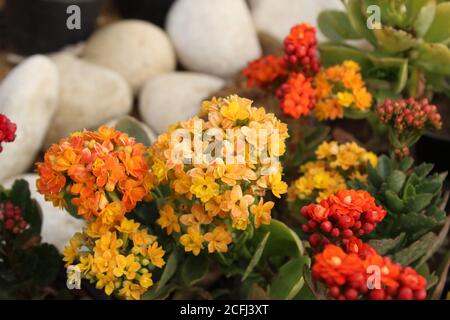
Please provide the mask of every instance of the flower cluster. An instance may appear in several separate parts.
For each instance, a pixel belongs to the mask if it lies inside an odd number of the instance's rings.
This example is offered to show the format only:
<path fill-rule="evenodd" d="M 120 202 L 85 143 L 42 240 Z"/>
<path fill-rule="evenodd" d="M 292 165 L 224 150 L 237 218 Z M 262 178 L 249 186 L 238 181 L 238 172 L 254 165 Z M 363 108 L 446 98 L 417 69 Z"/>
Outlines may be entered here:
<path fill-rule="evenodd" d="M 300 67 L 300 71 L 316 73 L 319 71 L 320 65 L 317 55 L 317 48 L 316 29 L 312 26 L 306 23 L 303 23 L 292 27 L 288 36 L 284 39 L 285 61 L 295 68 Z"/>
<path fill-rule="evenodd" d="M 262 108 L 252 107 L 252 101 L 235 96 L 204 101 L 202 115 L 174 125 L 165 133 L 159 136 L 157 141 L 150 149 L 150 165 L 160 184 L 170 186 L 171 193 L 164 206 L 160 210 L 160 216 L 157 222 L 166 232 L 182 244 L 186 251 L 198 255 L 202 249 L 207 248 L 208 252 L 227 252 L 236 230 L 246 230 L 249 226 L 258 228 L 262 224 L 269 224 L 271 217 L 272 201 L 264 202 L 263 198 L 269 189 L 276 198 L 287 192 L 287 185 L 282 180 L 282 167 L 277 158 L 285 153 L 285 140 L 288 136 L 287 126 Z"/>
<path fill-rule="evenodd" d="M 165 252 L 156 240 L 155 236 L 149 234 L 146 228 L 142 228 L 139 223 L 123 218 L 120 223 L 110 230 L 105 232 L 98 236 L 96 231 L 96 227 L 89 224 L 84 232 L 75 234 L 64 251 L 64 260 L 67 266 L 75 266 L 74 270 L 78 270 L 82 277 L 95 284 L 97 289 L 103 289 L 108 296 L 114 293 L 128 300 L 133 299 L 138 300 L 153 284 L 152 271 L 156 268 L 161 268 L 165 265 L 164 256 Z"/>
<path fill-rule="evenodd" d="M 393 102 L 393 101 L 387 98 L 382 105 L 377 106 L 377 113 L 381 121 L 385 124 L 394 127 L 398 132 L 402 132 L 406 130 L 415 129 L 432 128 L 439 129 L 442 125 L 441 116 L 438 111 L 436 106 L 429 103 L 427 98 L 419 101 L 410 98 Z"/>
<path fill-rule="evenodd" d="M 250 87 L 266 87 L 270 85 L 278 79 L 283 78 L 287 76 L 287 71 L 285 62 L 283 58 L 284 57 L 280 57 L 272 55 L 269 55 L 253 61 L 249 63 L 247 67 L 243 70 L 243 74 L 247 79 L 247 85 Z"/>
<path fill-rule="evenodd" d="M 15 206 L 12 202 L 8 201 L 0 204 L 0 224 L 2 224 L 5 230 L 9 231 L 16 235 L 21 233 L 29 227 L 28 223 L 27 223 L 22 215 L 20 207 Z"/>
<path fill-rule="evenodd" d="M 144 199 L 149 193 L 153 186 L 153 177 L 149 171 L 146 155 L 146 148 L 127 135 L 111 128 L 102 127 L 96 132 L 87 131 L 74 133 L 67 139 L 63 139 L 57 144 L 52 145 L 46 153 L 43 162 L 37 164 L 37 170 L 40 176 L 37 182 L 38 191 L 57 206 L 67 207 L 74 205 L 77 209 L 77 213 L 87 219 L 96 218 L 95 223 L 99 229 L 107 230 L 122 219 L 124 214 L 132 210 L 138 202 Z"/>
<path fill-rule="evenodd" d="M 284 113 L 294 118 L 298 118 L 304 115 L 308 115 L 315 105 L 315 93 L 311 81 L 306 78 L 302 73 L 295 73 L 283 84 L 279 88 L 276 93 L 281 102 L 280 106 Z"/>
<path fill-rule="evenodd" d="M 364 254 L 351 253 L 347 253 L 339 247 L 332 244 L 328 244 L 323 251 L 315 256 L 315 261 L 312 270 L 312 274 L 315 279 L 323 282 L 327 285 L 329 297 L 341 300 L 367 299 L 372 300 L 390 300 L 394 299 L 407 300 L 417 299 L 418 300 L 424 300 L 427 295 L 426 289 L 427 283 L 425 278 L 420 275 L 411 267 L 403 267 L 397 263 L 393 263 L 390 258 L 378 255 L 374 249 L 364 251 Z"/>
<path fill-rule="evenodd" d="M 367 161 L 374 167 L 377 162 L 377 156 L 373 153 L 366 150 L 360 147 L 355 143 L 338 144 L 337 142 L 323 142 L 317 149 L 315 153 L 317 160 L 308 162 L 300 167 L 301 176 L 296 180 L 289 190 L 289 200 L 293 201 L 297 199 L 320 202 L 336 192 L 347 187 L 346 180 L 353 180 L 366 181 L 366 169 Z"/>
<path fill-rule="evenodd" d="M 3 149 L 2 144 L 4 142 L 10 142 L 14 141 L 17 127 L 15 123 L 11 122 L 5 115 L 1 114 L 0 115 L 0 151 L 1 153 Z"/>
<path fill-rule="evenodd" d="M 330 67 L 318 73 L 314 80 L 317 102 L 315 109 L 315 116 L 320 120 L 343 118 L 345 109 L 349 108 L 358 111 L 364 111 L 371 107 L 372 101 L 372 96 L 367 90 L 361 75 L 359 65 L 353 61 L 345 61 L 340 65 Z"/>
<path fill-rule="evenodd" d="M 284 46 L 285 52 L 284 56 L 278 56 L 270 55 L 256 60 L 249 63 L 242 73 L 247 79 L 247 85 L 250 87 L 256 86 L 267 89 L 273 85 L 276 90 L 276 94 L 280 101 L 282 111 L 287 115 L 297 119 L 302 116 L 308 115 L 315 105 L 315 93 L 312 85 L 312 81 L 311 77 L 319 70 L 320 66 L 317 54 L 316 29 L 308 24 L 300 24 L 293 27 L 290 33 L 284 40 Z"/>
<path fill-rule="evenodd" d="M 311 247 L 316 248 L 321 245 L 329 243 L 331 238 L 335 244 L 340 241 L 345 245 L 349 245 L 349 242 L 354 235 L 359 237 L 372 231 L 378 223 L 384 219 L 386 212 L 382 207 L 375 204 L 375 200 L 368 192 L 361 190 L 340 190 L 328 198 L 323 200 L 318 204 L 311 204 L 301 208 L 301 214 L 306 218 L 307 222 L 302 225 L 303 232 L 312 233 L 309 239 Z"/>

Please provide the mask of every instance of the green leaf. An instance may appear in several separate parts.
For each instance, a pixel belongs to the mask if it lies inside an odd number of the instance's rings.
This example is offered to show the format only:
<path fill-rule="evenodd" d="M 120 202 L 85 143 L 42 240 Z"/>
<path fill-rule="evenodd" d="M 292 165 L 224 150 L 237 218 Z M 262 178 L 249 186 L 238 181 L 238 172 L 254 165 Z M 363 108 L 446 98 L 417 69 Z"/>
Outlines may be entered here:
<path fill-rule="evenodd" d="M 376 187 L 377 188 L 379 188 L 383 182 L 383 178 L 379 175 L 376 169 L 369 163 L 367 165 L 368 179 L 369 183 Z"/>
<path fill-rule="evenodd" d="M 174 250 L 170 255 L 164 267 L 164 270 L 159 281 L 157 285 L 157 292 L 161 292 L 161 291 L 169 280 L 170 280 L 175 273 L 177 269 L 178 263 L 178 254 L 176 250 Z"/>
<path fill-rule="evenodd" d="M 429 205 L 434 195 L 429 193 L 421 193 L 423 194 L 418 194 L 414 197 L 407 200 L 405 204 L 405 208 L 414 212 L 419 212 Z"/>
<path fill-rule="evenodd" d="M 375 70 L 381 70 L 385 71 L 390 74 L 390 70 L 393 70 L 395 75 L 395 79 L 389 80 L 395 83 L 395 85 L 393 88 L 394 93 L 399 93 L 403 90 L 406 85 L 408 78 L 408 59 L 393 57 L 379 57 L 373 54 L 368 55 L 368 56 L 372 62 Z"/>
<path fill-rule="evenodd" d="M 248 277 L 260 260 L 264 251 L 267 241 L 270 235 L 270 231 L 269 233 L 268 231 L 259 244 L 254 253 L 246 269 L 241 281 L 245 281 L 247 277 Z"/>
<path fill-rule="evenodd" d="M 376 170 L 379 176 L 384 180 L 386 180 L 391 173 L 391 163 L 390 159 L 385 155 L 383 155 L 379 157 Z"/>
<path fill-rule="evenodd" d="M 393 260 L 405 266 L 411 265 L 414 262 L 426 254 L 429 249 L 437 238 L 436 234 L 429 232 L 423 236 L 418 240 L 412 243 L 412 244 L 393 255 Z"/>
<path fill-rule="evenodd" d="M 347 39 L 360 39 L 361 35 L 354 30 L 346 13 L 341 11 L 335 10 L 323 10 L 319 15 L 317 19 L 318 25 L 321 31 L 325 36 L 331 40 L 336 41 L 341 41 Z"/>
<path fill-rule="evenodd" d="M 432 300 L 439 300 L 445 287 L 447 281 L 447 277 L 448 271 L 450 267 L 450 252 L 449 250 L 442 260 L 437 270 L 437 274 L 439 278 L 439 280 L 434 289 L 430 295 Z"/>
<path fill-rule="evenodd" d="M 83 219 L 83 217 L 82 216 L 78 214 L 78 210 L 76 206 L 72 203 L 73 196 L 71 194 L 67 193 L 65 193 L 63 198 L 66 203 L 66 207 L 64 209 L 73 217 L 79 219 Z"/>
<path fill-rule="evenodd" d="M 403 52 L 417 45 L 417 42 L 412 35 L 402 30 L 401 30 L 386 26 L 384 26 L 380 29 L 374 29 L 373 32 L 377 40 L 378 46 L 385 51 L 392 53 L 396 53 Z"/>
<path fill-rule="evenodd" d="M 412 234 L 416 232 L 421 232 L 423 233 L 432 229 L 437 226 L 441 223 L 435 219 L 426 215 L 422 213 L 413 212 L 409 212 L 401 215 L 398 222 L 402 229 L 403 230 Z"/>
<path fill-rule="evenodd" d="M 11 201 L 16 205 L 20 207 L 24 218 L 29 225 L 31 230 L 33 234 L 40 234 L 41 230 L 42 222 L 42 213 L 40 208 L 36 200 L 31 199 L 31 195 L 28 182 L 25 180 L 21 179 L 15 181 L 12 187 L 10 194 Z"/>
<path fill-rule="evenodd" d="M 432 170 L 434 166 L 433 164 L 427 163 L 423 163 L 414 168 L 414 172 L 420 179 L 425 178 Z"/>
<path fill-rule="evenodd" d="M 320 58 L 323 65 L 327 67 L 337 65 L 341 63 L 346 60 L 352 60 L 358 63 L 363 71 L 371 69 L 372 64 L 366 53 L 358 49 L 343 45 L 334 43 L 321 43 L 318 45 L 320 52 Z"/>
<path fill-rule="evenodd" d="M 414 51 L 411 55 L 413 60 L 413 63 L 417 65 L 430 72 L 438 74 L 446 75 L 450 75 L 450 49 L 446 45 L 438 43 L 421 43 Z"/>
<path fill-rule="evenodd" d="M 385 255 L 389 253 L 391 251 L 396 249 L 402 243 L 405 238 L 406 235 L 403 231 L 401 234 L 394 238 L 376 239 L 369 240 L 368 243 L 374 248 L 375 248 L 380 255 Z"/>
<path fill-rule="evenodd" d="M 399 164 L 399 169 L 402 171 L 406 171 L 411 168 L 411 167 L 414 163 L 414 159 L 410 157 L 405 157 L 407 158 L 402 159 L 400 163 Z"/>
<path fill-rule="evenodd" d="M 396 213 L 398 213 L 402 211 L 404 206 L 404 204 L 403 200 L 399 198 L 397 194 L 392 191 L 388 190 L 385 192 L 386 204 L 388 209 Z"/>
<path fill-rule="evenodd" d="M 33 249 L 32 254 L 37 255 L 37 263 L 35 268 L 33 272 L 33 280 L 37 283 L 41 285 L 47 285 L 52 283 L 55 279 L 57 275 L 61 262 L 59 253 L 57 249 L 52 245 L 45 243 Z"/>
<path fill-rule="evenodd" d="M 403 172 L 399 170 L 394 170 L 387 180 L 387 185 L 388 189 L 394 191 L 392 192 L 398 193 L 400 192 L 405 182 L 406 178 L 406 174 Z"/>
<path fill-rule="evenodd" d="M 289 300 L 295 297 L 301 289 L 304 284 L 304 280 L 303 273 L 305 265 L 307 261 L 307 257 L 300 257 L 298 258 L 294 258 L 289 261 L 281 267 L 278 274 L 273 281 L 269 292 L 271 297 L 274 299 L 283 300 Z"/>
<path fill-rule="evenodd" d="M 304 251 L 302 243 L 295 232 L 283 223 L 275 219 L 272 219 L 270 224 L 261 226 L 255 233 L 255 235 L 253 239 L 254 243 L 260 243 L 266 234 L 270 233 L 265 249 L 263 253 L 263 257 L 282 256 L 297 257 L 302 256 Z"/>
<path fill-rule="evenodd" d="M 203 277 L 207 274 L 209 267 L 209 263 L 207 257 L 204 255 L 195 256 L 191 254 L 189 254 L 182 267 L 181 274 L 182 280 L 187 286 L 191 286 L 203 279 Z"/>
<path fill-rule="evenodd" d="M 351 24 L 354 30 L 367 40 L 374 45 L 376 44 L 376 39 L 373 33 L 367 26 L 367 18 L 364 11 L 366 7 L 364 7 L 361 0 L 347 0 L 345 3 L 347 9 L 347 13 Z"/>
<path fill-rule="evenodd" d="M 439 42 L 448 44 L 450 40 L 450 2 L 445 2 L 437 5 L 433 21 L 431 25 L 428 29 L 426 35 L 425 33 L 424 39 L 429 42 Z"/>
<path fill-rule="evenodd" d="M 370 109 L 363 111 L 358 110 L 353 108 L 346 108 L 344 111 L 344 117 L 351 119 L 357 119 L 355 120 L 361 119 L 365 119 L 369 116 L 371 112 Z"/>
<path fill-rule="evenodd" d="M 134 137 L 137 142 L 145 145 L 146 146 L 151 146 L 151 138 L 148 131 L 143 124 L 134 118 L 129 116 L 125 116 L 119 120 L 115 125 L 115 129 L 124 133 L 127 133 L 130 137 Z"/>
<path fill-rule="evenodd" d="M 414 8 L 416 11 L 417 5 L 421 5 L 420 9 L 414 22 L 414 29 L 418 37 L 422 37 L 426 34 L 434 20 L 436 9 L 436 2 L 433 0 L 410 0 L 409 2 Z M 423 1 L 425 3 L 423 6 Z"/>
<path fill-rule="evenodd" d="M 437 251 L 447 238 L 450 227 L 450 217 L 449 215 L 445 224 L 440 231 L 436 239 L 428 250 L 427 252 L 422 258 L 418 264 L 420 267 L 420 265 L 425 263 L 429 258 L 433 256 L 433 254 Z"/>

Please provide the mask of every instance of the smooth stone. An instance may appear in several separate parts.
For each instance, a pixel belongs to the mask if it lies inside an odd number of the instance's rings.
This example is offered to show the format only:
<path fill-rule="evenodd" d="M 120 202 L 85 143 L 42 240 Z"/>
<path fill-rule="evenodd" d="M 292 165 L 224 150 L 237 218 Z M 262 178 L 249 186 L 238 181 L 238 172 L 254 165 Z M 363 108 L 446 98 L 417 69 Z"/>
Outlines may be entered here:
<path fill-rule="evenodd" d="M 140 94 L 139 105 L 139 111 L 142 118 L 157 134 L 161 134 L 167 130 L 168 126 L 180 121 L 186 120 L 196 115 L 200 110 L 202 100 L 206 98 L 212 93 L 220 89 L 225 85 L 225 81 L 220 78 L 203 74 L 187 72 L 173 72 L 154 77 L 145 84 Z"/>
<path fill-rule="evenodd" d="M 26 180 L 28 182 L 30 189 L 31 197 L 37 201 L 41 209 L 43 217 L 42 218 L 42 226 L 41 233 L 42 241 L 53 245 L 62 253 L 65 247 L 74 233 L 80 232 L 85 225 L 85 220 L 73 218 L 67 211 L 54 207 L 51 202 L 45 200 L 44 196 L 37 191 L 36 185 L 36 181 L 38 178 L 38 174 L 24 174 L 7 180 L 4 184 L 4 188 L 11 188 L 15 180 L 22 179 Z"/>
<path fill-rule="evenodd" d="M 125 78 L 132 88 L 134 92 L 137 92 L 144 82 L 154 75 L 171 71 L 175 69 L 176 65 L 176 59 L 174 50 L 166 33 L 158 27 L 148 22 L 137 20 L 123 20 L 107 26 L 94 33 L 88 40 L 84 49 L 83 57 L 90 62 L 115 70 Z"/>
<path fill-rule="evenodd" d="M 51 60 L 44 56 L 37 55 L 24 60 L 20 65 L 13 69 L 0 85 L 0 112 L 10 118 L 17 125 L 16 138 L 14 142 L 4 144 L 4 149 L 0 156 L 0 180 L 25 172 L 33 164 L 42 144 L 51 120 L 56 110 L 58 103 L 59 82 L 57 68 Z"/>
<path fill-rule="evenodd" d="M 180 61 L 188 70 L 206 73 L 223 77 L 229 77 L 239 72 L 250 61 L 257 58 L 261 55 L 261 49 L 249 10 L 244 0 L 199 0 L 195 1 L 187 0 L 177 0 L 169 12 L 167 19 L 166 28 L 173 43 Z"/>
<path fill-rule="evenodd" d="M 290 31 L 293 26 L 305 22 L 317 27 L 317 18 L 320 12 L 327 9 L 336 9 L 343 10 L 344 6 L 340 0 L 253 0 L 249 0 L 251 10 L 257 31 L 262 41 L 270 39 L 274 39 L 281 44 Z M 318 29 L 318 41 L 326 40 L 322 33 Z"/>
<path fill-rule="evenodd" d="M 130 116 L 125 116 L 131 118 L 139 124 L 139 125 L 145 132 L 147 134 L 151 144 L 152 144 L 156 141 L 157 137 L 156 135 L 150 127 L 145 123 L 136 119 L 135 118 Z M 115 127 L 118 122 L 123 119 L 122 116 L 121 118 L 117 118 L 110 121 L 105 124 L 106 126 L 111 127 Z"/>
<path fill-rule="evenodd" d="M 60 80 L 59 106 L 53 118 L 45 140 L 45 146 L 47 147 L 53 143 L 57 143 L 60 139 L 68 136 L 73 132 L 81 130 L 85 128 L 89 129 L 97 127 L 102 124 L 117 117 L 127 114 L 131 111 L 133 99 L 132 93 L 128 84 L 119 73 L 101 66 L 96 65 L 82 60 L 67 54 L 61 54 L 51 57 L 58 69 Z"/>

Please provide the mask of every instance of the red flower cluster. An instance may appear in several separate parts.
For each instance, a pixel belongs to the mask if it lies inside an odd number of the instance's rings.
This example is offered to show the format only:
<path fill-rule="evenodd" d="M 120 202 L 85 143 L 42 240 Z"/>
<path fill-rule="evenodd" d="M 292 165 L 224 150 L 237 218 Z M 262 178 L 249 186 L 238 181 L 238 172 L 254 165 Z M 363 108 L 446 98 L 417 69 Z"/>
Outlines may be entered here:
<path fill-rule="evenodd" d="M 27 222 L 26 222 L 21 213 L 21 209 L 9 201 L 4 203 L 0 203 L 0 222 L 2 222 L 5 229 L 15 234 L 19 234 L 23 232 L 28 226 Z"/>
<path fill-rule="evenodd" d="M 426 288 L 426 279 L 417 273 L 413 268 L 407 267 L 403 267 L 399 264 L 392 262 L 390 258 L 378 255 L 374 249 L 367 245 L 369 250 L 364 251 L 364 254 L 346 253 L 340 247 L 330 244 L 328 244 L 323 251 L 315 256 L 315 262 L 312 269 L 312 274 L 315 280 L 324 282 L 328 288 L 328 293 L 331 298 L 343 300 L 368 299 L 371 300 L 389 300 L 393 299 L 406 300 L 423 300 L 427 297 Z"/>
<path fill-rule="evenodd" d="M 341 241 L 345 245 L 351 245 L 350 241 L 354 235 L 361 236 L 372 231 L 378 223 L 384 219 L 386 212 L 382 207 L 375 204 L 375 200 L 368 192 L 361 190 L 340 190 L 335 194 L 317 204 L 311 204 L 301 208 L 300 212 L 308 221 L 302 225 L 303 232 L 312 233 L 309 239 L 311 245 L 314 249 L 321 245 L 327 245 L 330 241 L 330 237 L 334 238 L 333 242 Z"/>
<path fill-rule="evenodd" d="M 5 115 L 0 114 L 0 153 L 3 149 L 3 148 L 1 144 L 4 142 L 10 142 L 14 141 L 17 127 L 15 123 L 11 122 Z"/>
<path fill-rule="evenodd" d="M 284 83 L 277 89 L 276 94 L 280 101 L 282 110 L 288 115 L 294 118 L 298 118 L 303 115 L 308 115 L 315 104 L 315 94 L 310 77 L 319 71 L 320 67 L 319 61 L 317 55 L 317 45 L 316 32 L 315 28 L 306 23 L 294 26 L 284 41 L 284 46 L 285 52 L 284 56 L 278 56 L 270 55 L 253 61 L 249 63 L 242 73 L 247 79 L 247 86 L 252 87 L 257 86 L 266 89 L 277 80 Z"/>
<path fill-rule="evenodd" d="M 303 115 L 308 115 L 315 105 L 315 91 L 310 80 L 300 73 L 294 73 L 287 82 L 286 82 L 277 90 L 276 94 L 281 102 L 281 108 L 285 114 L 292 116 L 294 118 L 298 118 Z"/>
<path fill-rule="evenodd" d="M 434 128 L 439 129 L 442 125 L 441 116 L 438 111 L 436 106 L 429 104 L 428 100 L 424 99 L 417 101 L 412 98 L 404 99 L 405 100 L 393 101 L 387 98 L 382 105 L 377 106 L 377 112 L 380 119 L 384 124 L 387 124 L 392 126 L 401 133 L 405 130 L 410 129 Z"/>
<path fill-rule="evenodd" d="M 247 85 L 250 87 L 266 87 L 273 83 L 277 79 L 285 77 L 287 74 L 287 70 L 285 62 L 283 57 L 279 57 L 274 55 L 269 55 L 253 61 L 249 63 L 247 67 L 243 70 L 243 74 L 247 79 Z"/>
<path fill-rule="evenodd" d="M 317 55 L 317 48 L 316 29 L 312 26 L 306 23 L 303 23 L 292 27 L 289 34 L 284 41 L 285 59 L 289 64 L 295 68 L 297 68 L 306 73 L 316 73 L 319 71 L 320 65 Z"/>

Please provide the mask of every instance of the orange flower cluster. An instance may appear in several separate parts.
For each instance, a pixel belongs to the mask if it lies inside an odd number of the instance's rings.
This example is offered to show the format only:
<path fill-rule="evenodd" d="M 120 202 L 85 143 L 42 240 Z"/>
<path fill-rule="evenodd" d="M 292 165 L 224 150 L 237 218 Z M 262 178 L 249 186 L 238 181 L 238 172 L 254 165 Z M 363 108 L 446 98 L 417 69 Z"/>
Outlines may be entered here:
<path fill-rule="evenodd" d="M 295 68 L 297 68 L 306 73 L 315 73 L 319 71 L 320 65 L 317 55 L 317 48 L 316 29 L 312 26 L 306 23 L 302 23 L 291 28 L 289 35 L 284 39 L 285 60 Z"/>
<path fill-rule="evenodd" d="M 149 193 L 153 186 L 153 177 L 148 168 L 145 146 L 128 137 L 128 135 L 107 127 L 102 127 L 96 132 L 86 131 L 73 133 L 69 138 L 63 139 L 57 144 L 52 145 L 46 153 L 43 162 L 37 164 L 37 171 L 40 177 L 37 181 L 37 190 L 55 205 L 67 208 L 72 205 L 77 208 L 77 213 L 87 219 L 95 217 L 99 228 L 103 225 L 107 229 L 122 219 L 125 213 L 131 211 L 139 201 L 143 200 Z"/>
<path fill-rule="evenodd" d="M 278 89 L 276 93 L 281 102 L 281 108 L 285 114 L 297 119 L 304 115 L 308 115 L 315 105 L 315 93 L 310 80 L 300 73 L 295 73 Z"/>
<path fill-rule="evenodd" d="M 269 55 L 253 61 L 249 63 L 247 67 L 243 70 L 243 74 L 247 79 L 247 85 L 250 87 L 266 87 L 272 84 L 276 80 L 287 76 L 287 71 L 285 63 L 283 57 L 279 57 L 274 55 Z"/>
<path fill-rule="evenodd" d="M 302 225 L 303 232 L 312 233 L 309 240 L 312 247 L 316 248 L 322 244 L 328 244 L 333 237 L 335 242 L 341 240 L 344 245 L 348 244 L 349 239 L 355 235 L 361 236 L 372 231 L 378 223 L 384 219 L 386 212 L 382 207 L 375 204 L 375 200 L 368 192 L 361 190 L 340 190 L 328 198 L 321 201 L 320 204 L 311 204 L 300 209 L 301 213 L 308 221 Z"/>
<path fill-rule="evenodd" d="M 315 256 L 315 262 L 312 269 L 312 275 L 316 280 L 324 282 L 328 287 L 328 293 L 331 298 L 343 300 L 368 299 L 371 300 L 389 300 L 393 299 L 408 300 L 416 299 L 419 300 L 424 300 L 427 295 L 426 289 L 427 283 L 425 278 L 420 275 L 411 267 L 403 267 L 397 263 L 393 263 L 390 258 L 380 256 L 373 248 L 365 251 L 365 255 L 353 253 L 346 253 L 340 247 L 330 244 L 325 247 L 323 251 Z"/>
<path fill-rule="evenodd" d="M 315 83 L 317 99 L 317 104 L 315 108 L 315 116 L 320 120 L 342 118 L 344 115 L 344 110 L 348 108 L 357 111 L 364 111 L 371 107 L 372 101 L 372 97 L 366 88 L 360 72 L 360 67 L 355 61 L 344 61 L 343 64 L 331 67 L 317 74 L 314 81 Z"/>

